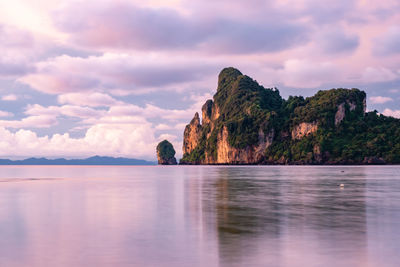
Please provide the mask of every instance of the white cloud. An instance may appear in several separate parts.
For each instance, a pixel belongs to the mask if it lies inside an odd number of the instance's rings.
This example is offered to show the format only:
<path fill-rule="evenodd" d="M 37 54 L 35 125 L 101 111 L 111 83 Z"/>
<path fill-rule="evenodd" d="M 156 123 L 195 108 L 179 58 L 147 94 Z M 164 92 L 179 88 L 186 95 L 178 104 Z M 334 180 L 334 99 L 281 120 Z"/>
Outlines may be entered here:
<path fill-rule="evenodd" d="M 155 128 L 157 130 L 170 130 L 174 128 L 170 125 L 166 125 L 168 124 L 160 123 L 162 124 L 158 124 Z"/>
<path fill-rule="evenodd" d="M 134 115 L 135 116 L 139 115 L 148 118 L 158 118 L 175 121 L 178 120 L 185 120 L 189 121 L 193 116 L 195 112 L 200 110 L 201 107 L 202 106 L 196 103 L 187 109 L 164 109 L 154 105 L 146 104 L 144 108 L 136 105 L 131 104 L 119 105 L 110 107 L 107 115 L 116 117 L 119 116 L 130 116 Z M 203 103 L 206 101 L 204 99 Z"/>
<path fill-rule="evenodd" d="M 369 98 L 372 103 L 377 104 L 382 104 L 388 102 L 393 101 L 393 99 L 389 97 L 381 96 L 374 96 Z"/>
<path fill-rule="evenodd" d="M 400 118 L 400 110 L 392 110 L 388 108 L 384 110 L 382 114 L 383 114 L 387 116 L 391 116 L 396 118 Z"/>
<path fill-rule="evenodd" d="M 12 79 L 28 73 L 29 71 L 33 71 L 32 61 L 40 52 L 36 43 L 34 35 L 29 31 L 11 25 L 7 25 L 0 20 L 0 48 L 1 52 L 0 57 L 0 77 L 10 78 Z M 2 12 L 0 11 L 0 18 Z M 1 10 L 1 2 L 0 4 L 0 8 Z"/>
<path fill-rule="evenodd" d="M 334 63 L 330 62 L 314 62 L 307 60 L 291 59 L 286 61 L 285 62 L 283 68 L 277 71 L 273 71 L 270 75 L 272 79 L 278 79 L 278 81 L 284 83 L 286 86 L 302 88 L 308 88 L 317 87 L 325 83 L 336 81 L 341 77 L 340 73 L 337 67 Z"/>
<path fill-rule="evenodd" d="M 94 119 L 99 118 L 107 112 L 104 110 L 97 110 L 87 107 L 73 106 L 69 105 L 59 106 L 54 106 L 44 107 L 35 103 L 34 105 L 28 105 L 24 114 L 30 115 L 20 120 L 0 120 L 0 127 L 11 128 L 17 129 L 20 128 L 49 128 L 58 124 L 57 118 L 61 116 L 73 117 L 83 119 Z M 0 117 L 13 116 L 13 114 L 8 112 L 0 111 Z"/>
<path fill-rule="evenodd" d="M 206 95 L 203 99 L 199 96 L 191 98 L 195 103 L 187 109 L 181 110 L 173 110 L 165 109 L 149 104 L 142 107 L 130 104 L 124 104 L 111 106 L 107 109 L 98 109 L 87 107 L 69 105 L 55 106 L 43 106 L 36 104 L 27 106 L 25 112 L 29 116 L 20 120 L 0 120 L 0 127 L 4 136 L 0 146 L 6 149 L 0 155 L 6 156 L 11 150 L 6 148 L 14 147 L 16 152 L 13 156 L 69 156 L 76 157 L 89 156 L 97 154 L 115 156 L 154 158 L 154 150 L 158 142 L 167 138 L 175 146 L 177 157 L 181 156 L 181 142 L 177 135 L 170 132 L 182 132 L 184 127 L 196 111 L 200 110 L 201 104 L 205 101 Z M 25 129 L 50 127 L 57 124 L 60 116 L 79 118 L 78 125 L 69 132 L 84 131 L 85 135 L 81 138 L 72 138 L 68 133 L 49 136 L 40 137 L 33 131 Z M 15 134 L 6 128 L 19 129 Z M 148 119 L 163 120 L 156 123 L 148 121 Z"/>
<path fill-rule="evenodd" d="M 151 159 L 155 158 L 155 148 L 158 142 L 167 139 L 174 144 L 177 159 L 181 156 L 181 133 L 184 127 L 190 120 L 195 112 L 200 110 L 202 104 L 209 95 L 202 96 L 198 95 L 189 97 L 195 103 L 187 109 L 182 110 L 174 109 L 170 110 L 151 105 L 140 106 L 129 104 L 112 105 L 106 109 L 68 105 L 56 106 L 43 106 L 36 104 L 27 106 L 25 112 L 29 116 L 21 120 L 8 121 L 0 119 L 0 156 L 17 156 L 21 157 L 36 156 L 53 157 L 51 156 L 82 157 L 96 155 L 122 156 Z M 33 131 L 25 128 L 37 128 L 50 127 L 57 124 L 57 120 L 61 115 L 80 119 L 76 127 L 69 132 L 77 131 L 84 132 L 84 138 L 73 138 L 68 133 L 49 136 L 40 137 Z M 15 134 L 6 128 L 19 129 Z M 151 122 L 147 119 L 153 119 L 159 122 Z M 14 151 L 12 155 L 9 155 L 10 151 Z M 69 96 L 68 100 L 73 99 Z"/>
<path fill-rule="evenodd" d="M 364 83 L 368 83 L 383 82 L 395 80 L 399 78 L 399 73 L 384 67 L 367 67 L 363 73 L 361 79 Z"/>
<path fill-rule="evenodd" d="M 80 138 L 72 138 L 67 134 L 55 134 L 51 136 L 38 137 L 35 133 L 29 130 L 18 130 L 15 134 L 0 126 L 0 156 L 20 156 L 24 157 L 31 156 L 61 156 L 80 157 L 96 155 L 103 155 L 122 156 L 142 158 L 154 158 L 155 148 L 157 141 L 152 134 L 152 129 L 150 124 L 143 122 L 135 125 L 115 124 L 111 125 L 103 124 L 96 125 L 89 128 L 84 137 Z"/>
<path fill-rule="evenodd" d="M 58 96 L 58 102 L 61 104 L 69 104 L 81 106 L 97 107 L 101 106 L 105 106 L 120 105 L 124 103 L 115 99 L 109 95 L 102 93 L 95 92 L 91 93 L 90 92 L 88 93 L 75 93 L 63 94 Z"/>
<path fill-rule="evenodd" d="M 0 98 L 4 101 L 16 101 L 18 98 L 18 96 L 14 94 L 7 94 L 9 95 L 5 95 Z"/>
<path fill-rule="evenodd" d="M 0 127 L 12 128 L 16 129 L 21 128 L 48 128 L 57 124 L 58 123 L 55 115 L 34 115 L 34 116 L 30 116 L 22 119 L 20 120 L 0 120 Z"/>
<path fill-rule="evenodd" d="M 46 107 L 36 104 L 32 105 L 28 105 L 26 109 L 25 114 L 30 115 L 34 115 L 39 116 L 43 115 L 54 116 L 59 116 L 63 115 L 64 116 L 75 117 L 83 119 L 90 118 L 95 118 L 99 117 L 104 114 L 105 114 L 106 110 L 97 110 L 92 108 L 86 107 L 68 105 L 58 106 L 50 106 Z"/>
<path fill-rule="evenodd" d="M 0 117 L 10 117 L 14 116 L 14 114 L 6 111 L 1 111 L 0 109 Z"/>

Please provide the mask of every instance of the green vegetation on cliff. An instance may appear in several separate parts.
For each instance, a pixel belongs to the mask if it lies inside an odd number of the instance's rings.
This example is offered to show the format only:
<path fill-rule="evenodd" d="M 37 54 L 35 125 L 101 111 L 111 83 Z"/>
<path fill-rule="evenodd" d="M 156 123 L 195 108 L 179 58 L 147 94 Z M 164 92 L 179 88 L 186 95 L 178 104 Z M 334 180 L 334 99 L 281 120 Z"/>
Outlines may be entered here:
<path fill-rule="evenodd" d="M 376 112 L 365 113 L 365 105 L 366 93 L 357 89 L 335 89 L 320 91 L 312 97 L 291 96 L 286 100 L 281 97 L 279 91 L 275 88 L 264 88 L 255 81 L 234 68 L 226 68 L 219 75 L 217 91 L 212 100 L 208 100 L 203 107 L 203 122 L 197 125 L 198 132 L 196 136 L 197 145 L 194 149 L 185 151 L 181 163 L 217 163 L 221 161 L 218 157 L 218 145 L 222 146 L 225 133 L 229 147 L 229 151 L 241 159 L 233 162 L 246 163 L 243 154 L 249 151 L 256 151 L 262 142 L 268 142 L 263 151 L 262 156 L 247 163 L 281 164 L 335 164 L 380 163 L 400 163 L 400 120 L 380 115 Z M 272 140 L 266 140 L 266 135 Z M 186 129 L 185 135 L 189 134 Z"/>
<path fill-rule="evenodd" d="M 172 144 L 169 141 L 165 140 L 164 140 L 157 145 L 156 149 L 158 161 L 159 164 L 168 165 L 172 165 L 177 164 L 175 157 L 174 157 L 176 152 L 175 151 Z"/>

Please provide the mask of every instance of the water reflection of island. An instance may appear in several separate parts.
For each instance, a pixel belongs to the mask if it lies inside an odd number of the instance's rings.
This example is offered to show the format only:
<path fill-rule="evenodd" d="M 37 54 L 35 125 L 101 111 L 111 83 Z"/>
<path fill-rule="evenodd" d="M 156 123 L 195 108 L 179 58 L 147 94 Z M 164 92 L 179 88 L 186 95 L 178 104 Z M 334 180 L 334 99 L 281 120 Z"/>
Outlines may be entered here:
<path fill-rule="evenodd" d="M 271 168 L 270 172 L 254 168 L 220 168 L 214 185 L 215 189 L 215 208 L 220 259 L 221 266 L 232 266 L 255 263 L 282 265 L 290 264 L 311 266 L 321 264 L 329 258 L 333 262 L 340 263 L 340 257 L 344 256 L 347 263 L 353 259 L 356 265 L 366 261 L 366 214 L 365 191 L 366 183 L 362 168 L 356 168 L 350 176 L 346 174 L 340 174 L 336 168 L 323 173 L 316 169 L 310 177 L 310 168 L 305 173 L 309 176 L 303 176 L 302 171 L 297 168 L 294 173 L 292 169 Z M 338 188 L 338 180 L 346 184 L 344 189 Z M 337 180 L 339 174 L 343 179 Z"/>

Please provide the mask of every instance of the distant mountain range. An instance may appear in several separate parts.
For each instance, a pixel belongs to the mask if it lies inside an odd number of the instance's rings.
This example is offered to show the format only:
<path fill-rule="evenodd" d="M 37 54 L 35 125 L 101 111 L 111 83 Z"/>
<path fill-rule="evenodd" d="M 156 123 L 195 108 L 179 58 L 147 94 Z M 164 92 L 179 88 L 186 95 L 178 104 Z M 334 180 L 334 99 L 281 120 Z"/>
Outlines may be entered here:
<path fill-rule="evenodd" d="M 56 159 L 36 158 L 31 158 L 20 160 L 0 159 L 0 165 L 156 165 L 156 162 L 149 161 L 138 159 L 123 158 L 121 157 L 116 158 L 112 157 L 107 157 L 96 156 L 83 159 L 68 159 L 60 158 Z"/>

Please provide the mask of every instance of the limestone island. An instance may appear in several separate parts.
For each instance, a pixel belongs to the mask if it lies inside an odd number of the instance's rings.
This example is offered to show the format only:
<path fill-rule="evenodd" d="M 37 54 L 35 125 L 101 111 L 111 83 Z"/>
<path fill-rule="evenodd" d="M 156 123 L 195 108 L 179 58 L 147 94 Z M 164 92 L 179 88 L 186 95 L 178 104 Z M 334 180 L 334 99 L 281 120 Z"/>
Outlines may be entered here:
<path fill-rule="evenodd" d="M 163 165 L 176 165 L 177 163 L 175 156 L 175 151 L 172 144 L 169 141 L 165 140 L 158 144 L 156 150 L 157 154 L 158 164 Z"/>
<path fill-rule="evenodd" d="M 358 89 L 342 89 L 320 90 L 312 97 L 292 96 L 284 100 L 276 88 L 265 88 L 235 68 L 224 68 L 219 75 L 217 91 L 212 100 L 207 100 L 202 108 L 202 120 L 197 112 L 184 130 L 183 147 L 183 157 L 179 164 L 396 164 L 400 163 L 400 119 L 384 116 L 376 111 L 366 112 L 366 93 Z"/>

